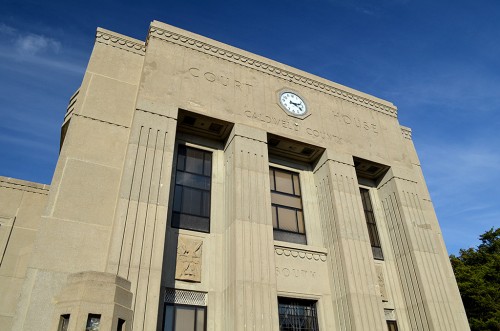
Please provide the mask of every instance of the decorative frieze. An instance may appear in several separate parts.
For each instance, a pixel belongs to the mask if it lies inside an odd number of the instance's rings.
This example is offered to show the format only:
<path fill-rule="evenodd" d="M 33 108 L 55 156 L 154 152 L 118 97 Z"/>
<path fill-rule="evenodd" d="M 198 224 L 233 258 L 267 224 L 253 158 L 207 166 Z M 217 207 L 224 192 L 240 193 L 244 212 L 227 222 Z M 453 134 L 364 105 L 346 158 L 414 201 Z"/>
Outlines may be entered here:
<path fill-rule="evenodd" d="M 203 41 L 198 40 L 152 25 L 149 31 L 148 38 L 156 38 L 179 45 L 235 63 L 274 76 L 324 93 L 365 107 L 393 117 L 397 117 L 397 108 L 354 93 L 316 80 L 302 75 L 249 57 L 208 43 Z"/>
<path fill-rule="evenodd" d="M 405 139 L 412 140 L 412 132 L 411 128 L 403 126 L 401 126 L 401 128 L 402 134 Z"/>
<path fill-rule="evenodd" d="M 290 248 L 286 248 L 277 246 L 275 248 L 275 254 L 279 256 L 291 257 L 294 258 L 311 260 L 313 261 L 326 262 L 326 255 L 325 253 L 305 251 L 297 249 Z"/>
<path fill-rule="evenodd" d="M 144 44 L 130 39 L 126 39 L 117 35 L 107 32 L 99 28 L 96 33 L 96 42 L 108 45 L 114 47 L 140 55 L 144 56 L 146 48 Z"/>

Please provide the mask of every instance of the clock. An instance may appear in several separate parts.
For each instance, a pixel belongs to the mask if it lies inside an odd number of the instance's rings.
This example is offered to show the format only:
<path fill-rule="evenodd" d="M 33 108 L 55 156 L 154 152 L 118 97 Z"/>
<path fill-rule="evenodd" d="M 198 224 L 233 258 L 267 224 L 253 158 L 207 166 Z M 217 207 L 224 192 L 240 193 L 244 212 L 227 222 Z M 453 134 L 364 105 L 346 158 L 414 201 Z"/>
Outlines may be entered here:
<path fill-rule="evenodd" d="M 289 91 L 284 91 L 279 94 L 279 100 L 280 104 L 286 111 L 292 115 L 298 116 L 302 116 L 306 114 L 308 110 L 305 101 L 297 94 L 293 92 Z"/>

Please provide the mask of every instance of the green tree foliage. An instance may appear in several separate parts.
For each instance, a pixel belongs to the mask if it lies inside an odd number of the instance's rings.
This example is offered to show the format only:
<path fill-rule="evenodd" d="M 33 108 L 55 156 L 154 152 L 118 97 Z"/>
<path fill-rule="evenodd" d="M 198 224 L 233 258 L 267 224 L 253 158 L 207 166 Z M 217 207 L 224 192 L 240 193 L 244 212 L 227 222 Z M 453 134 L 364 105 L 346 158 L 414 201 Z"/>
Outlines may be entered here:
<path fill-rule="evenodd" d="M 476 331 L 484 331 L 489 330 L 500 331 L 500 228 L 495 229 L 493 228 L 480 236 L 481 243 L 477 248 L 461 249 L 458 257 L 451 254 L 450 259 L 455 275 L 468 318 L 471 330 Z"/>

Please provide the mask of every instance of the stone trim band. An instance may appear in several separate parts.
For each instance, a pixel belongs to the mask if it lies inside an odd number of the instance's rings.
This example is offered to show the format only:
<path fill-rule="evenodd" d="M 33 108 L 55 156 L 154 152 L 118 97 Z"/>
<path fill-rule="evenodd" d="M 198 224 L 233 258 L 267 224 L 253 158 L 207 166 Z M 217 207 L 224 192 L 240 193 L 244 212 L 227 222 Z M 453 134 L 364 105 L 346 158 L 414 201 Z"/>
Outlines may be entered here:
<path fill-rule="evenodd" d="M 379 112 L 397 118 L 397 108 L 388 106 L 373 100 L 318 81 L 287 70 L 282 69 L 264 62 L 256 60 L 216 46 L 151 25 L 148 35 L 148 40 L 152 37 L 183 46 L 229 61 L 260 71 L 273 76 L 281 78 L 300 85 L 305 86 L 324 93 L 330 95 L 355 103 Z"/>
<path fill-rule="evenodd" d="M 132 40 L 123 38 L 114 34 L 104 31 L 101 29 L 96 30 L 96 42 L 104 44 L 137 54 L 143 56 L 145 55 L 146 48 L 144 43 L 140 43 Z"/>

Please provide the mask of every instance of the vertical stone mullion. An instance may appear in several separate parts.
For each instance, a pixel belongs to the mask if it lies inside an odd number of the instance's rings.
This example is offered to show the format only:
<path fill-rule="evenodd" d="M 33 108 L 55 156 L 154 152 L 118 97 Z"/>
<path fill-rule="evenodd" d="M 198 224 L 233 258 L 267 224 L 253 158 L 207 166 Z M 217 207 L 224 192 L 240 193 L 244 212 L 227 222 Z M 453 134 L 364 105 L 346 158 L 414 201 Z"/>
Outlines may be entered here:
<path fill-rule="evenodd" d="M 226 292 L 226 329 L 237 330 L 276 330 L 278 325 L 277 318 L 277 298 L 274 256 L 274 247 L 272 237 L 272 224 L 270 208 L 269 187 L 269 171 L 266 133 L 262 131 L 249 130 L 244 126 L 236 125 L 230 136 L 225 150 L 226 168 L 226 202 L 234 207 L 228 207 L 226 235 L 226 242 L 230 250 L 228 254 L 226 279 L 227 283 Z"/>

